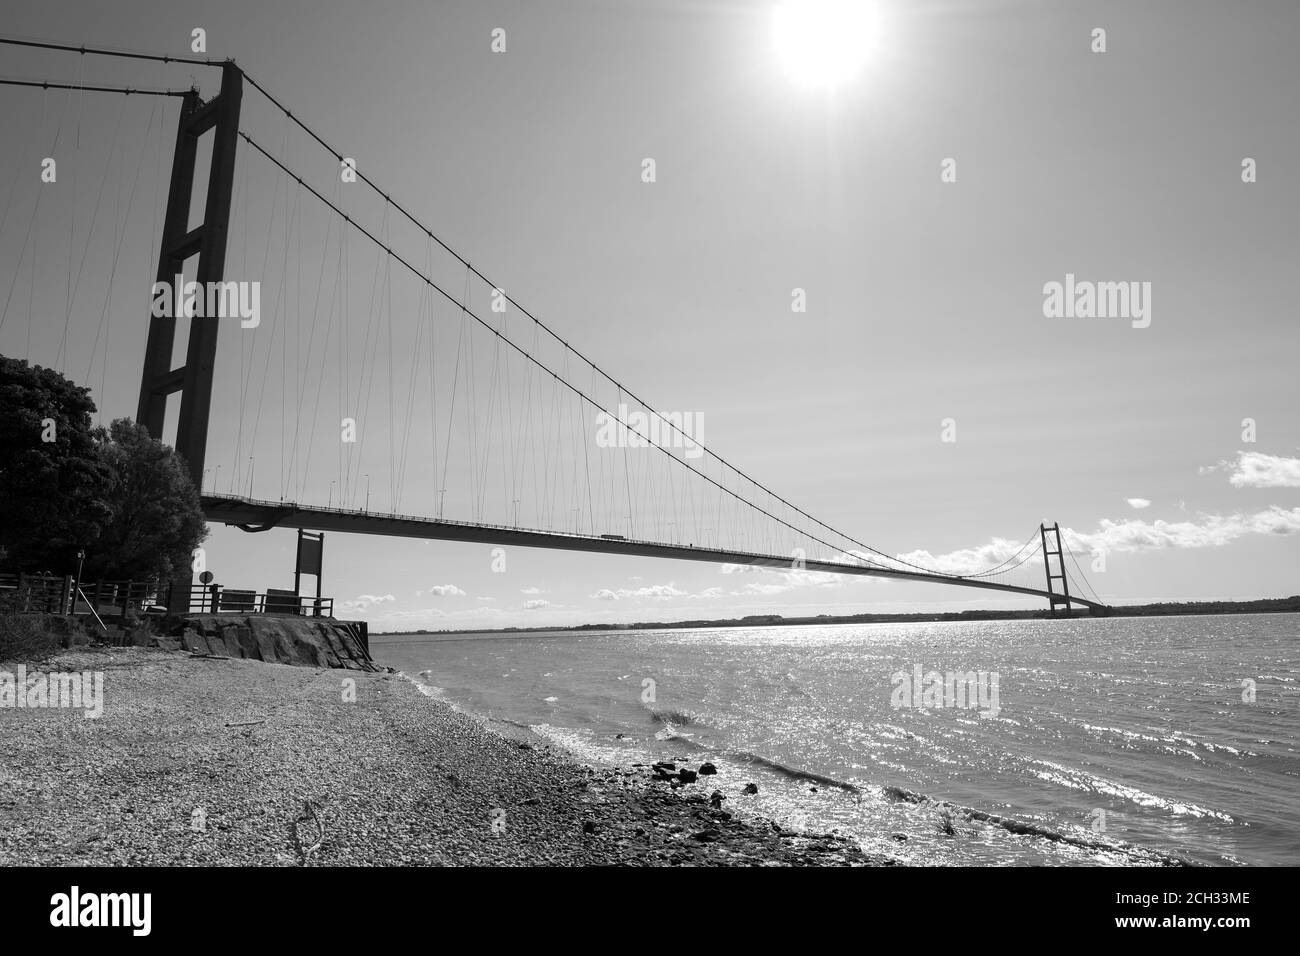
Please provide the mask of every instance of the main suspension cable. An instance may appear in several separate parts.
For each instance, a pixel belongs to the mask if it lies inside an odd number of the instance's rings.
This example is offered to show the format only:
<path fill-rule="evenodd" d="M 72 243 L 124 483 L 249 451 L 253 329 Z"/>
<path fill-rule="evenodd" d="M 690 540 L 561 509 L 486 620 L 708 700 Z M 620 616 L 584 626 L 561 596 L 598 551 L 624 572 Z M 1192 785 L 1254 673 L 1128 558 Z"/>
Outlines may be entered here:
<path fill-rule="evenodd" d="M 167 63 L 177 63 L 208 66 L 222 66 L 226 61 L 206 58 L 181 57 L 102 47 L 89 47 L 85 45 L 74 45 L 30 38 L 0 37 L 0 44 L 77 53 L 83 55 L 95 55 L 144 60 Z"/>
<path fill-rule="evenodd" d="M 886 560 L 938 576 L 955 577 L 885 553 L 827 524 L 773 491 L 721 456 L 686 434 L 682 429 L 634 392 L 621 384 L 509 295 L 502 291 L 502 297 L 610 383 L 615 385 L 681 437 L 687 438 L 721 464 L 796 513 L 834 535 Z M 182 57 L 103 47 L 92 47 L 26 38 L 0 37 L 0 44 L 122 58 L 206 66 L 222 66 L 235 61 L 210 58 Z M 357 169 L 357 178 L 366 184 L 428 237 L 461 263 L 480 280 L 495 288 L 499 288 L 483 273 L 453 249 L 407 209 L 395 200 L 376 183 Z M 342 163 L 344 156 L 299 118 L 252 76 L 241 69 L 242 76 L 263 96 L 324 149 Z M 100 89 L 125 93 L 134 92 L 186 96 L 188 92 L 131 90 L 123 88 L 100 88 L 68 86 L 73 89 Z M 754 504 L 729 492 L 740 501 L 770 517 L 799 534 L 805 533 Z M 302 179 L 280 164 L 241 131 L 240 135 L 300 183 Z M 807 536 L 843 553 L 849 553 L 846 549 L 834 546 L 811 535 Z M 399 257 L 400 261 L 419 276 L 419 272 Z M 324 197 L 312 190 L 318 198 L 332 206 Z M 19 80 L 18 85 L 41 85 Z M 347 220 L 351 221 L 340 209 L 334 209 Z M 486 326 L 499 337 L 500 333 Z M 980 575 L 994 571 L 989 568 Z M 435 285 L 439 292 L 446 293 Z"/>
<path fill-rule="evenodd" d="M 545 373 L 550 374 L 555 382 L 563 385 L 595 408 L 603 410 L 597 402 L 509 338 L 505 336 L 475 313 L 464 306 L 457 299 L 364 227 L 355 222 L 337 206 L 241 130 L 238 135 L 257 151 L 347 222 L 389 256 L 397 261 L 416 277 L 426 283 L 467 316 L 492 333 Z M 707 475 L 697 470 L 633 426 L 627 425 L 629 430 L 676 462 L 717 487 L 738 501 L 792 530 L 824 545 L 834 551 L 844 553 L 842 549 L 786 522 L 757 505 L 742 498 Z M 935 575 L 947 578 L 952 575 Z M 880 568 L 886 572 L 892 569 Z"/>
<path fill-rule="evenodd" d="M 357 179 L 367 185 L 410 222 L 489 287 L 500 290 L 501 297 L 609 382 L 647 410 L 683 439 L 688 439 L 721 464 L 811 522 L 858 547 L 887 560 L 931 574 L 951 576 L 883 552 L 827 524 L 781 496 L 695 439 L 634 392 L 612 377 L 498 286 L 436 234 L 424 223 L 357 167 L 351 167 Z M 244 79 L 312 139 L 341 163 L 345 155 L 326 141 L 247 72 L 243 71 Z M 835 548 L 847 554 L 848 548 Z"/>

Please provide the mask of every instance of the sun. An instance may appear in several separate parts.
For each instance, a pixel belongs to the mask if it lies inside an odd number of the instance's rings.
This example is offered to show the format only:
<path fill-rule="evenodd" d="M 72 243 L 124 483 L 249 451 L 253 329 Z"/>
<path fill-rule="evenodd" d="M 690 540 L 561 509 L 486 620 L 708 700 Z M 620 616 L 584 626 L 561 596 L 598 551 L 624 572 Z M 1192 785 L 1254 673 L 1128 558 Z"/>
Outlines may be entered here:
<path fill-rule="evenodd" d="M 853 79 L 869 58 L 875 41 L 877 26 L 873 3 L 868 0 L 785 0 L 774 9 L 773 32 L 777 54 L 785 70 L 796 83 L 810 88 L 833 89 Z"/>

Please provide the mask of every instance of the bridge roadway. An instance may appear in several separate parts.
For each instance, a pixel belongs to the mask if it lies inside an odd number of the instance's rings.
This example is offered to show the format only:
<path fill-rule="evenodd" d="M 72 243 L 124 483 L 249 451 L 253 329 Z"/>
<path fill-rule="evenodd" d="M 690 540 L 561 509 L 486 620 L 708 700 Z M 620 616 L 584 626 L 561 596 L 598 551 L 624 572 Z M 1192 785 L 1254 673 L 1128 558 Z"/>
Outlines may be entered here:
<path fill-rule="evenodd" d="M 792 557 L 632 539 L 519 529 L 513 527 L 410 516 L 299 505 L 293 503 L 265 501 L 230 495 L 202 494 L 201 503 L 207 520 L 255 532 L 284 528 L 435 540 L 446 540 L 506 546 L 553 549 L 768 567 L 791 570 Z M 936 583 L 1033 595 L 1051 601 L 1049 591 L 970 578 L 881 568 L 870 565 L 804 559 L 804 568 L 810 571 L 869 576 Z M 1070 594 L 1069 602 L 1087 607 L 1093 615 L 1105 615 L 1108 606 Z"/>

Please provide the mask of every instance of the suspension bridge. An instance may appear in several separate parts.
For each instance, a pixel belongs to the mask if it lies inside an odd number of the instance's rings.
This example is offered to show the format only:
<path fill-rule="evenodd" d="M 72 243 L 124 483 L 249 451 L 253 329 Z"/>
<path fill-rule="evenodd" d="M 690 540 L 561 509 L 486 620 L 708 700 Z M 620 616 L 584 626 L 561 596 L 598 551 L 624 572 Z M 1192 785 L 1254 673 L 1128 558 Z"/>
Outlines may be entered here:
<path fill-rule="evenodd" d="M 1030 595 L 1047 600 L 1049 610 L 1107 612 L 1057 525 L 1044 523 L 989 567 L 946 571 L 877 549 L 815 518 L 710 448 L 687 416 L 652 405 L 509 295 L 418 216 L 235 62 L 0 37 L 0 44 L 49 57 L 78 55 L 79 76 L 0 78 L 0 87 L 41 99 L 33 137 L 67 172 L 63 199 L 43 184 L 34 191 L 25 223 L 11 182 L 0 219 L 0 244 L 12 220 L 16 265 L 9 283 L 0 273 L 0 343 L 31 360 L 43 354 L 84 385 L 99 379 L 98 405 L 126 403 L 126 396 L 107 396 L 111 368 L 144 354 L 134 417 L 185 457 L 208 519 L 252 532 L 289 528 L 710 562 L 814 575 L 861 575 Z M 216 289 L 222 302 L 257 303 L 258 314 L 144 311 L 147 269 L 171 302 L 173 279 L 190 277 L 197 291 Z M 220 90 L 205 99 L 198 90 L 134 86 L 135 75 L 106 67 L 87 79 L 87 59 L 133 67 L 219 70 Z M 100 108 L 86 112 L 87 98 L 121 96 L 106 155 L 90 135 Z M 132 331 L 113 333 L 114 315 L 132 316 Z M 128 114 L 125 103 L 149 104 L 149 116 Z M 66 248 L 66 276 L 51 263 Z M 63 303 L 46 301 L 62 285 Z M 371 477 L 381 478 L 373 507 Z M 170 176 L 161 161 L 170 148 Z"/>

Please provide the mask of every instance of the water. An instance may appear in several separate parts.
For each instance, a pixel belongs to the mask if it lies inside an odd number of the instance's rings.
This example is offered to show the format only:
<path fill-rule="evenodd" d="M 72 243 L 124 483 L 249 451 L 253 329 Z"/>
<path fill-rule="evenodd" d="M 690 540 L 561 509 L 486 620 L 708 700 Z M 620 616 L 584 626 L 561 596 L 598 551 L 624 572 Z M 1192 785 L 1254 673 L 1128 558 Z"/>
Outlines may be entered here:
<path fill-rule="evenodd" d="M 864 847 L 918 864 L 1143 864 L 1170 858 L 1215 865 L 1300 863 L 1300 669 L 1295 662 L 1300 615 L 1234 616 L 741 628 L 405 638 L 376 636 L 371 645 L 377 659 L 405 671 L 463 710 L 532 730 L 592 762 L 712 761 L 721 775 L 696 784 L 728 793 L 728 809 L 766 814 L 793 828 L 853 834 Z M 891 675 L 917 666 L 923 670 L 988 672 L 997 676 L 997 708 L 903 707 Z M 899 799 L 901 790 L 967 809 L 947 812 L 931 803 Z M 1254 680 L 1254 702 L 1244 701 L 1243 680 Z M 757 797 L 739 793 L 747 781 L 760 786 Z"/>

